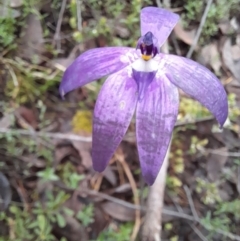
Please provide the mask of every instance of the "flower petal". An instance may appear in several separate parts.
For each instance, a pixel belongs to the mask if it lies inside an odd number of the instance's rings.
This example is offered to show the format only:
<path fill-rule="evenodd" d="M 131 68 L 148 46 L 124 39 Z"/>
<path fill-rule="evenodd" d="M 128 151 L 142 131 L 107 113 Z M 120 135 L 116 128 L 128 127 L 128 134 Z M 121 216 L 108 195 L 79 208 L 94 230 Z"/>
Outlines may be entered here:
<path fill-rule="evenodd" d="M 159 54 L 161 65 L 165 66 L 161 68 L 165 73 L 165 74 L 173 84 L 180 88 L 188 94 L 197 100 L 203 105 L 210 110 L 219 123 L 221 127 L 222 127 L 228 115 L 228 107 L 227 96 L 223 86 L 219 80 L 210 70 L 194 61 L 183 57 L 173 55 L 169 55 Z"/>
<path fill-rule="evenodd" d="M 157 71 L 148 72 L 138 71 L 134 70 L 136 69 L 132 69 L 133 73 L 133 78 L 136 82 L 138 87 L 138 100 L 141 101 L 144 97 L 147 91 L 149 86 L 153 80 L 155 76 Z"/>
<path fill-rule="evenodd" d="M 158 72 L 157 75 L 149 87 L 148 92 L 143 100 L 137 104 L 136 122 L 138 149 L 142 172 L 144 178 L 149 185 L 153 184 L 158 174 L 161 167 L 167 151 L 178 112 L 179 100 L 178 89 L 164 76 L 160 76 Z"/>
<path fill-rule="evenodd" d="M 137 59 L 136 50 L 132 48 L 124 47 L 105 47 L 101 48 L 97 48 L 89 50 L 80 55 L 67 69 L 64 74 L 62 80 L 60 87 L 60 92 L 62 96 L 71 91 L 93 81 L 120 70 L 125 67 L 131 63 L 136 59 Z"/>
<path fill-rule="evenodd" d="M 102 88 L 100 92 L 96 103 L 94 112 L 93 129 L 93 143 L 92 150 L 93 168 L 97 171 L 101 172 L 105 169 L 108 163 L 114 152 L 120 143 L 126 132 L 131 120 L 136 107 L 137 97 L 137 85 L 131 76 L 131 67 L 129 66 L 118 72 L 108 77 Z"/>
<path fill-rule="evenodd" d="M 141 10 L 141 17 L 140 15 L 141 21 L 141 36 L 145 35 L 149 31 L 153 33 L 153 34 L 158 40 L 159 47 L 161 47 L 168 37 L 175 26 L 179 19 L 179 15 L 175 14 L 168 10 L 154 7 L 146 7 Z"/>

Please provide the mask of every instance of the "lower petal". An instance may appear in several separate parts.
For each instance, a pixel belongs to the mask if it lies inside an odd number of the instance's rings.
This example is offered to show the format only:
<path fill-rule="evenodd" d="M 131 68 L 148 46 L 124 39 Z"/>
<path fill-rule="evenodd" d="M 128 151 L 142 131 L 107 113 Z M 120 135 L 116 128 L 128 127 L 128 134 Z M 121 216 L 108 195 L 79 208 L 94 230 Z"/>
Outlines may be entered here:
<path fill-rule="evenodd" d="M 103 86 L 100 92 L 96 103 L 94 112 L 93 129 L 93 143 L 92 150 L 93 168 L 97 171 L 101 172 L 105 169 L 109 161 L 125 134 L 129 125 L 136 107 L 137 97 L 137 86 L 135 82 L 131 76 L 131 67 L 128 67 L 108 77 Z"/>
<path fill-rule="evenodd" d="M 149 185 L 153 184 L 159 172 L 166 154 L 170 142 L 173 129 L 177 118 L 179 101 L 178 89 L 165 77 L 158 77 L 157 75 L 149 87 L 148 92 L 141 102 L 137 103 L 136 122 L 138 149 L 142 172 L 144 179 Z"/>
<path fill-rule="evenodd" d="M 196 62 L 192 60 L 182 57 L 173 55 L 161 54 L 159 61 L 163 65 L 161 69 L 173 84 L 180 88 L 189 95 L 196 99 L 203 105 L 210 110 L 219 123 L 221 127 L 222 127 L 228 115 L 228 108 L 227 95 L 220 81 L 210 70 Z"/>
<path fill-rule="evenodd" d="M 149 86 L 153 80 L 155 76 L 157 71 L 148 72 L 138 71 L 134 70 L 136 69 L 132 69 L 133 73 L 133 78 L 136 82 L 138 87 L 138 100 L 141 101 L 144 97 L 146 93 Z"/>

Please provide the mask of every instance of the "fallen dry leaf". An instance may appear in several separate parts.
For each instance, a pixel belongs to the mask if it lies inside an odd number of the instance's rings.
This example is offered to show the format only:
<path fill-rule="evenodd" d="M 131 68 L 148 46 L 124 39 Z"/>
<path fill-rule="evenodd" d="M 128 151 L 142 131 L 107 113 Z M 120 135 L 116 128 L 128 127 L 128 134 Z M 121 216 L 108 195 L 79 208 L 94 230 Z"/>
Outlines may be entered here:
<path fill-rule="evenodd" d="M 74 213 L 79 213 L 77 212 L 81 211 L 84 206 L 84 203 L 80 201 L 79 194 L 80 191 L 79 190 L 75 190 L 72 194 L 70 198 L 65 202 L 64 206 L 74 211 Z"/>
<path fill-rule="evenodd" d="M 239 166 L 234 170 L 233 168 L 229 167 L 224 167 L 223 170 L 223 174 L 228 177 L 228 180 L 232 183 L 236 185 L 238 193 L 240 194 L 240 168 Z"/>
<path fill-rule="evenodd" d="M 194 38 L 196 34 L 196 30 L 188 31 L 185 30 L 182 25 L 181 22 L 178 22 L 174 29 L 174 32 L 178 38 L 184 42 L 189 45 L 192 45 L 193 44 Z M 198 48 L 197 45 L 196 48 Z"/>
<path fill-rule="evenodd" d="M 206 166 L 208 178 L 212 181 L 216 181 L 220 178 L 222 174 L 222 170 L 228 159 L 227 155 L 221 155 L 222 152 L 227 153 L 228 151 L 229 150 L 225 147 L 222 148 L 221 148 L 214 150 L 214 152 L 218 152 L 219 150 L 219 154 L 214 153 L 210 153 L 207 159 L 207 168 Z"/>
<path fill-rule="evenodd" d="M 232 25 L 230 20 L 225 20 L 221 22 L 218 24 L 218 26 L 219 28 L 223 34 L 228 35 L 234 32 L 234 29 Z"/>
<path fill-rule="evenodd" d="M 10 114 L 7 114 L 0 119 L 0 128 L 9 128 L 13 122 L 14 118 L 14 116 Z"/>
<path fill-rule="evenodd" d="M 105 214 L 101 208 L 97 206 L 95 206 L 94 209 L 94 222 L 91 224 L 90 225 L 91 230 L 92 230 L 90 238 L 92 240 L 97 240 L 98 235 L 105 229 L 109 222 L 109 216 Z"/>
<path fill-rule="evenodd" d="M 125 19 L 126 19 L 127 16 L 124 14 L 122 13 L 119 15 L 114 19 L 107 19 L 107 24 L 109 25 L 111 29 L 113 29 L 114 34 L 120 36 L 122 38 L 128 38 L 130 35 L 129 29 L 127 28 L 126 24 L 125 24 L 120 20 Z"/>
<path fill-rule="evenodd" d="M 223 129 L 223 132 L 219 133 L 220 132 L 213 132 L 213 136 L 219 141 L 225 145 L 223 146 L 226 146 L 230 151 L 230 149 L 239 148 L 240 144 L 240 141 L 237 135 L 230 130 L 228 129 Z"/>
<path fill-rule="evenodd" d="M 6 209 L 10 203 L 12 195 L 10 184 L 6 176 L 1 172 L 0 173 L 0 211 L 2 211 Z"/>
<path fill-rule="evenodd" d="M 62 71 L 65 71 L 67 67 L 71 65 L 71 64 L 77 56 L 77 52 L 80 50 L 80 46 L 78 45 L 74 47 L 67 58 L 60 58 L 52 59 L 54 60 L 50 61 L 50 65 L 55 66 L 53 67 L 57 68 Z"/>
<path fill-rule="evenodd" d="M 236 43 L 239 47 L 240 45 L 240 34 L 238 34 L 236 38 Z"/>
<path fill-rule="evenodd" d="M 57 58 L 55 59 L 50 62 L 52 66 L 53 66 L 58 69 L 62 71 L 65 71 L 70 64 L 74 61 L 75 58 Z"/>
<path fill-rule="evenodd" d="M 232 57 L 234 61 L 239 61 L 240 59 L 240 46 L 238 45 L 233 45 L 231 49 L 231 51 Z"/>
<path fill-rule="evenodd" d="M 20 16 L 21 14 L 19 10 L 8 8 L 10 7 L 7 7 L 5 3 L 1 4 L 0 5 L 0 14 L 1 18 L 16 18 Z M 8 1 L 6 0 L 5 0 L 6 2 Z"/>
<path fill-rule="evenodd" d="M 123 193 L 127 192 L 131 190 L 131 185 L 128 183 L 124 183 L 126 184 L 123 184 L 117 187 L 116 188 L 114 191 L 116 193 Z"/>
<path fill-rule="evenodd" d="M 225 42 L 222 49 L 222 53 L 223 61 L 226 66 L 231 72 L 238 81 L 240 82 L 240 59 L 234 59 L 233 52 L 233 47 L 231 43 L 231 39 L 229 37 Z"/>
<path fill-rule="evenodd" d="M 61 228 L 56 225 L 55 224 L 54 230 L 55 232 L 64 237 L 69 241 L 89 241 L 87 232 L 83 226 L 79 223 L 77 219 L 68 215 L 63 215 L 66 223 L 66 226 L 62 228 Z"/>
<path fill-rule="evenodd" d="M 65 158 L 71 155 L 75 156 L 77 157 L 78 155 L 75 149 L 70 145 L 66 145 L 64 146 L 60 146 L 55 148 L 55 150 L 54 157 L 55 155 L 54 161 L 54 165 L 55 167 L 60 164 L 63 160 Z"/>
<path fill-rule="evenodd" d="M 22 160 L 27 163 L 29 167 L 33 167 L 42 168 L 46 167 L 46 161 L 43 159 L 39 158 L 36 156 L 32 154 L 31 154 L 27 156 L 22 156 L 21 159 Z"/>
<path fill-rule="evenodd" d="M 23 4 L 23 0 L 10 0 L 9 5 L 10 7 L 15 8 L 21 7 Z"/>
<path fill-rule="evenodd" d="M 117 184 L 117 180 L 115 172 L 112 170 L 111 166 L 107 166 L 106 168 L 102 173 L 105 178 L 111 183 L 111 185 L 115 186 Z"/>
<path fill-rule="evenodd" d="M 37 15 L 33 14 L 29 14 L 26 20 L 26 26 L 23 30 L 21 34 L 20 44 L 19 51 L 20 56 L 23 58 L 32 60 L 34 58 L 34 63 L 39 63 L 41 59 L 38 59 L 38 56 L 44 52 L 44 47 L 43 30 L 41 24 L 40 19 Z"/>
<path fill-rule="evenodd" d="M 74 141 L 72 141 L 73 146 L 75 147 L 82 159 L 82 163 L 86 169 L 90 169 L 92 166 L 92 158 L 90 153 L 91 149 L 91 146 L 92 144 L 88 142 Z"/>
<path fill-rule="evenodd" d="M 15 112 L 15 115 L 17 119 L 18 124 L 23 128 L 30 129 L 25 125 L 29 125 L 34 129 L 36 129 L 38 125 L 37 118 L 33 110 L 28 108 L 24 106 L 20 106 Z"/>
<path fill-rule="evenodd" d="M 213 42 L 209 44 L 204 46 L 201 50 L 199 56 L 198 55 L 198 60 L 201 64 L 206 65 L 210 65 L 213 69 L 216 74 L 218 74 L 220 73 L 220 69 L 222 65 L 222 64 L 219 51 L 218 50 L 217 43 L 215 42 Z"/>
<path fill-rule="evenodd" d="M 231 197 L 235 194 L 235 190 L 233 189 L 232 184 L 231 186 L 228 182 L 225 182 L 221 183 L 218 187 L 218 192 L 223 202 L 228 201 L 230 201 Z"/>
<path fill-rule="evenodd" d="M 240 168 L 238 165 L 237 172 L 237 188 L 239 195 L 240 193 Z"/>
<path fill-rule="evenodd" d="M 125 206 L 120 205 L 113 202 L 108 201 L 108 202 L 103 203 L 102 202 L 101 207 L 104 211 L 106 213 L 110 216 L 120 221 L 131 221 L 135 220 L 135 210 L 127 207 Z"/>

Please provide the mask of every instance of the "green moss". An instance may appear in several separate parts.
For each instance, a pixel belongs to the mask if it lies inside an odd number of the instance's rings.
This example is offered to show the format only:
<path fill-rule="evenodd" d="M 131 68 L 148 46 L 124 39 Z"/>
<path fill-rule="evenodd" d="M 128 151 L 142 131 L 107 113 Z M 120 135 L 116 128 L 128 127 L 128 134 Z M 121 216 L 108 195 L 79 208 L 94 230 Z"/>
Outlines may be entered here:
<path fill-rule="evenodd" d="M 77 111 L 77 112 L 73 118 L 72 123 L 74 133 L 75 132 L 80 132 L 82 131 L 87 133 L 91 133 L 92 131 L 92 112 L 90 111 Z"/>

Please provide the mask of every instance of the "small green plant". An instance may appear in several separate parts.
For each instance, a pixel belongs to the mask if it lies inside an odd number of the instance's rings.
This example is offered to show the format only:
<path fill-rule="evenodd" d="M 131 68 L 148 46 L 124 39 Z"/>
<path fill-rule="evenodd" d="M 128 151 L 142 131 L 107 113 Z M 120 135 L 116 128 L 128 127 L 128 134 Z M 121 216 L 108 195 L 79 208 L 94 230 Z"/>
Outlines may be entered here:
<path fill-rule="evenodd" d="M 231 222 L 231 220 L 226 216 L 225 215 L 220 217 L 212 217 L 212 215 L 210 211 L 209 211 L 206 216 L 205 218 L 201 219 L 201 224 L 210 232 L 209 236 L 211 237 L 214 233 L 215 230 L 220 230 L 224 231 L 229 232 L 230 228 L 229 226 Z"/>
<path fill-rule="evenodd" d="M 182 182 L 178 177 L 174 176 L 167 176 L 166 183 L 167 187 L 171 190 L 176 191 L 176 189 L 182 186 Z"/>
<path fill-rule="evenodd" d="M 240 201 L 237 199 L 229 202 L 221 202 L 217 204 L 216 209 L 216 210 L 212 212 L 210 211 L 207 212 L 206 217 L 201 219 L 200 221 L 203 226 L 209 231 L 209 239 L 210 241 L 214 234 L 215 235 L 217 231 L 221 230 L 222 232 L 229 233 L 229 239 L 231 237 L 231 233 L 236 233 L 237 231 L 237 225 L 233 225 L 233 219 L 236 219 L 237 223 L 240 219 L 240 214 L 239 216 L 240 210 Z M 224 239 L 223 237 L 223 240 L 230 240 L 226 238 Z"/>
<path fill-rule="evenodd" d="M 66 208 L 62 208 L 62 206 L 70 196 L 62 191 L 58 191 L 57 195 L 54 196 L 52 192 L 47 192 L 48 200 L 43 204 L 37 201 L 31 211 L 20 207 L 15 205 L 11 205 L 9 209 L 10 211 L 10 215 L 8 215 L 4 212 L 0 212 L 0 220 L 4 221 L 8 224 L 10 236 L 8 240 L 20 241 L 24 240 L 29 241 L 34 239 L 38 241 L 56 241 L 56 238 L 52 234 L 53 224 L 57 223 L 56 224 L 60 227 L 65 227 L 66 223 L 65 219 L 65 215 L 73 215 L 73 211 Z"/>
<path fill-rule="evenodd" d="M 21 104 L 28 102 L 33 102 L 37 99 L 43 96 L 46 92 L 48 90 L 52 88 L 60 78 L 59 71 L 52 71 L 52 69 L 43 67 L 39 67 L 38 65 L 31 64 L 17 57 L 16 60 L 4 58 L 2 63 L 7 66 L 10 71 L 9 79 L 8 79 L 6 88 L 5 89 L 5 95 L 15 99 L 15 102 Z"/>
<path fill-rule="evenodd" d="M 228 93 L 228 97 L 229 111 L 229 117 L 231 121 L 236 121 L 236 120 L 240 115 L 240 110 L 238 106 L 237 107 L 236 99 L 236 95 L 234 93 L 230 93 L 229 95 Z"/>
<path fill-rule="evenodd" d="M 52 181 L 56 181 L 60 178 L 55 174 L 55 170 L 52 168 L 47 168 L 42 171 L 39 171 L 37 174 L 37 176 L 41 178 L 42 181 L 47 182 Z"/>
<path fill-rule="evenodd" d="M 84 40 L 86 35 L 88 39 L 90 35 L 92 37 L 104 36 L 108 44 L 113 45 L 120 46 L 118 45 L 127 46 L 133 46 L 135 47 L 137 39 L 140 37 L 140 30 L 139 25 L 140 21 L 139 14 L 140 11 L 143 6 L 152 3 L 148 0 L 134 0 L 129 2 L 125 1 L 119 2 L 119 3 L 113 0 L 99 1 L 93 0 L 89 0 L 86 5 L 83 1 L 80 8 L 83 13 L 89 5 L 93 9 L 92 13 L 93 17 L 87 26 L 83 27 L 81 33 L 77 28 L 78 17 L 77 14 L 77 4 L 76 0 L 71 0 L 69 7 L 70 12 L 71 16 L 69 19 L 69 24 L 73 30 L 73 37 L 76 42 L 80 42 Z M 131 35 L 131 38 L 127 37 L 122 37 L 116 36 L 116 25 L 129 35 Z"/>
<path fill-rule="evenodd" d="M 110 227 L 105 231 L 100 234 L 97 240 L 100 241 L 129 241 L 129 237 L 130 237 L 132 231 L 133 225 L 132 223 L 125 223 L 127 224 L 123 224 L 119 227 L 118 228 L 114 227 Z"/>
<path fill-rule="evenodd" d="M 216 215 L 229 214 L 233 215 L 236 220 L 240 220 L 240 200 L 236 199 L 237 200 L 234 200 L 230 202 L 224 202 L 219 204 L 217 208 L 217 209 L 214 214 Z"/>
<path fill-rule="evenodd" d="M 189 151 L 189 155 L 190 154 L 194 155 L 195 154 L 199 151 L 205 150 L 204 149 L 204 145 L 205 147 L 208 143 L 208 140 L 206 139 L 201 140 L 197 137 L 196 136 L 192 136 L 191 139 L 191 143 Z"/>
<path fill-rule="evenodd" d="M 14 44 L 15 34 L 15 27 L 16 21 L 14 18 L 10 18 L 11 17 L 7 18 L 0 18 L 0 51 L 4 50 L 2 49 L 8 47 L 14 48 L 17 46 Z"/>
<path fill-rule="evenodd" d="M 181 97 L 179 109 L 178 120 L 181 121 L 185 122 L 188 121 L 194 121 L 201 118 L 210 116 L 210 115 L 209 111 L 198 102 L 197 101 L 190 98 L 183 97 L 182 99 Z"/>
<path fill-rule="evenodd" d="M 170 153 L 170 163 L 171 167 L 175 173 L 179 174 L 183 173 L 184 169 L 184 164 L 183 151 L 179 148 Z M 173 145 L 175 146 L 176 143 L 175 143 L 173 139 Z"/>
<path fill-rule="evenodd" d="M 87 227 L 90 224 L 94 222 L 93 216 L 94 214 L 94 207 L 91 203 L 90 205 L 85 206 L 82 210 L 77 213 L 77 218 L 83 225 L 83 226 Z"/>
<path fill-rule="evenodd" d="M 208 15 L 203 27 L 202 34 L 200 40 L 200 44 L 206 44 L 206 43 L 210 38 L 218 33 L 218 25 L 219 21 L 227 17 L 227 19 L 231 11 L 239 10 L 239 1 L 237 0 L 217 0 L 212 3 L 209 10 Z M 182 15 L 184 26 L 187 27 L 192 24 L 198 24 L 200 21 L 202 17 L 204 10 L 206 6 L 203 1 L 198 1 L 186 0 L 185 5 L 184 3 L 185 13 Z"/>
<path fill-rule="evenodd" d="M 164 230 L 169 231 L 171 231 L 173 228 L 173 224 L 169 222 L 170 223 L 166 223 L 164 226 Z"/>
<path fill-rule="evenodd" d="M 197 193 L 201 194 L 201 199 L 203 203 L 207 205 L 209 204 L 213 204 L 220 203 L 221 199 L 219 195 L 216 183 L 211 183 L 200 178 L 197 178 L 196 181 L 197 182 L 196 191 Z"/>

